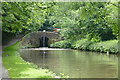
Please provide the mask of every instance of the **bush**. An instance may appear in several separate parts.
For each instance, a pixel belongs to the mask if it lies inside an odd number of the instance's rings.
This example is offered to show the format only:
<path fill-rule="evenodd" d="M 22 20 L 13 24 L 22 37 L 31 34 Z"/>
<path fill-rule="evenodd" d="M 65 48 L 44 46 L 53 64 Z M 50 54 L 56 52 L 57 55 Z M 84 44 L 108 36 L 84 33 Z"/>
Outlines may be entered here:
<path fill-rule="evenodd" d="M 75 42 L 74 43 L 72 46 L 73 48 L 78 49 L 84 50 L 88 50 L 88 47 L 92 42 L 86 39 L 81 39 L 83 40 L 79 40 Z"/>
<path fill-rule="evenodd" d="M 89 46 L 89 49 L 92 50 L 103 52 L 109 52 L 114 53 L 118 53 L 118 40 L 108 40 L 110 41 L 106 41 L 94 43 Z"/>
<path fill-rule="evenodd" d="M 50 45 L 50 47 L 55 48 L 71 48 L 71 42 L 69 41 L 64 40 L 62 41 L 56 42 Z"/>
<path fill-rule="evenodd" d="M 65 41 L 67 40 L 60 41 L 50 45 L 50 47 L 57 48 L 69 48 L 83 50 L 89 51 L 87 50 L 92 51 L 103 52 L 118 53 L 118 40 L 111 40 L 107 41 L 95 42 L 85 39 L 81 39 L 83 40 L 73 41 L 69 41 L 71 40 Z"/>

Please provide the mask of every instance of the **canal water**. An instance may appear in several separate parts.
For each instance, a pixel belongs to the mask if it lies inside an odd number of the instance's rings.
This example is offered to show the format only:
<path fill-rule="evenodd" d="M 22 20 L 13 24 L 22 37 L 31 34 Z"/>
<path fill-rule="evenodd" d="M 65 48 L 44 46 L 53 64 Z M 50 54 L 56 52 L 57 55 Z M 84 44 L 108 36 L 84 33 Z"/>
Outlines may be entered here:
<path fill-rule="evenodd" d="M 109 55 L 101 53 L 92 52 L 88 52 L 76 50 L 70 50 L 48 49 L 21 49 L 20 52 L 22 58 L 26 61 L 31 62 L 37 65 L 41 68 L 49 69 L 50 70 L 54 72 L 59 75 L 59 74 L 63 74 L 69 76 L 71 78 L 117 78 L 118 76 L 118 57 L 115 55 Z"/>

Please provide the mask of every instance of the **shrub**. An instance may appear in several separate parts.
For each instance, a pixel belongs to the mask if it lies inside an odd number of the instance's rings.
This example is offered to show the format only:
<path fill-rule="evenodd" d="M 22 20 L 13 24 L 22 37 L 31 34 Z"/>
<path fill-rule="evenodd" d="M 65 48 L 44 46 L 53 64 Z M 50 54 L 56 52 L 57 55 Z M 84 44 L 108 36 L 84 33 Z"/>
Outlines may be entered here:
<path fill-rule="evenodd" d="M 50 47 L 57 48 L 69 48 L 83 50 L 87 50 L 101 52 L 107 52 L 114 53 L 118 53 L 118 40 L 111 40 L 107 41 L 95 42 L 85 39 L 81 39 L 83 40 L 73 41 L 69 41 L 71 40 L 65 41 L 67 40 L 60 41 L 50 45 Z"/>
<path fill-rule="evenodd" d="M 89 47 L 90 50 L 93 50 L 102 52 L 106 52 L 117 53 L 118 51 L 118 40 L 110 40 L 108 41 L 103 41 L 91 44 Z"/>
<path fill-rule="evenodd" d="M 69 41 L 64 40 L 62 41 L 56 42 L 52 44 L 50 44 L 50 47 L 57 48 L 71 48 L 71 42 Z"/>
<path fill-rule="evenodd" d="M 75 42 L 72 46 L 76 49 L 87 50 L 88 50 L 88 47 L 92 42 L 86 39 L 81 39 L 83 40 L 79 40 Z"/>

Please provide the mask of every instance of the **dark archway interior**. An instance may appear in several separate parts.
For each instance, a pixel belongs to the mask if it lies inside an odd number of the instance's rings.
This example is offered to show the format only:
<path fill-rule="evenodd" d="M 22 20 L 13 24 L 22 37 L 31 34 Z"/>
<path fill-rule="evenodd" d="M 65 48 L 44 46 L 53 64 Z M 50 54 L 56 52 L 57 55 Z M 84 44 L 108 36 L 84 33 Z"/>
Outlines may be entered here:
<path fill-rule="evenodd" d="M 49 45 L 48 44 L 48 40 L 50 40 L 46 37 L 44 36 L 40 38 L 40 47 L 48 47 Z"/>

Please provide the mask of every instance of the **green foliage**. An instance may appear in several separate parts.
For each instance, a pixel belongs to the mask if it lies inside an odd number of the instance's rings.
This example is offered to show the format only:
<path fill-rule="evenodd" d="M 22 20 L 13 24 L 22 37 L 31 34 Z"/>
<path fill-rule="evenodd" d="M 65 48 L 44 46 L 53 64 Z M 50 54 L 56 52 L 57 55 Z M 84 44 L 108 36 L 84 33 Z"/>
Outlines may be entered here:
<path fill-rule="evenodd" d="M 40 28 L 39 31 L 43 31 L 44 30 L 49 31 L 53 31 L 54 30 L 53 27 L 53 23 L 51 22 L 50 24 L 49 20 L 46 20 L 44 24 L 43 22 L 43 24 Z"/>
<path fill-rule="evenodd" d="M 33 2 L 3 2 L 2 11 L 3 30 L 4 31 L 13 33 L 17 34 L 24 33 L 32 32 L 45 29 L 48 30 L 52 31 L 53 27 L 57 27 L 62 28 L 61 35 L 62 36 L 66 39 L 71 39 L 71 40 L 75 39 L 76 40 L 84 38 L 88 38 L 90 40 L 94 39 L 98 39 L 98 38 L 104 41 L 105 40 L 109 40 L 118 38 L 118 31 L 119 33 L 118 26 L 118 20 L 117 22 L 118 16 L 118 6 L 115 6 L 119 3 L 105 2 L 44 2 L 46 3 L 41 2 L 37 3 Z"/>
<path fill-rule="evenodd" d="M 31 32 L 38 31 L 40 27 L 41 27 L 45 20 L 45 17 L 48 15 L 49 9 L 48 7 L 50 7 L 49 4 L 52 5 L 52 3 L 49 3 L 51 2 L 45 4 L 41 2 L 42 3 L 26 2 L 3 2 L 2 5 L 2 16 L 3 28 L 2 30 L 6 32 L 10 32 L 15 34 L 26 33 Z"/>
<path fill-rule="evenodd" d="M 96 51 L 105 52 L 118 53 L 118 40 L 109 40 L 111 41 L 107 41 L 95 43 L 89 46 L 89 49 L 92 50 Z"/>
<path fill-rule="evenodd" d="M 70 48 L 71 46 L 71 42 L 69 41 L 64 40 L 62 41 L 56 42 L 50 45 L 50 47 L 55 48 Z"/>
<path fill-rule="evenodd" d="M 81 50 L 92 51 L 103 52 L 118 53 L 118 40 L 110 40 L 108 41 L 94 42 L 87 39 L 81 39 L 83 40 L 73 41 L 75 42 L 71 41 L 70 42 L 65 40 L 63 41 L 57 42 L 53 44 L 51 44 L 51 47 L 60 48 L 69 48 Z"/>
<path fill-rule="evenodd" d="M 107 40 L 116 39 L 118 35 L 118 20 L 117 22 L 118 17 L 117 12 L 118 14 L 118 7 L 116 7 L 117 3 L 113 3 L 99 2 L 86 2 L 88 3 L 82 2 L 70 2 L 66 3 L 62 2 L 64 3 L 56 3 L 56 6 L 53 7 L 54 11 L 53 10 L 51 17 L 50 15 L 51 21 L 55 22 L 54 26 L 62 27 L 61 36 L 62 36 L 66 39 L 75 39 L 77 40 L 82 38 L 86 38 L 90 39 L 90 40 L 94 38 L 94 39 L 98 39 L 98 38 L 104 41 L 105 40 Z"/>
<path fill-rule="evenodd" d="M 53 27 L 57 27 L 62 29 L 60 32 L 60 36 L 66 41 L 62 41 L 54 44 L 57 46 L 58 45 L 61 47 L 67 48 L 71 47 L 72 43 L 68 41 L 78 41 L 79 45 L 80 44 L 83 42 L 80 40 L 84 39 L 88 39 L 84 47 L 82 44 L 81 49 L 87 49 L 86 46 L 90 44 L 92 43 L 90 42 L 104 41 L 116 39 L 118 38 L 118 32 L 119 34 L 118 25 L 118 20 L 117 22 L 118 16 L 118 11 L 119 7 L 117 5 L 119 4 L 116 2 L 72 2 L 44 2 L 46 3 L 41 2 L 37 3 L 33 2 L 9 2 L 3 2 L 2 11 L 3 31 L 9 32 L 17 34 L 24 33 L 32 32 L 45 29 L 53 31 L 52 30 Z M 78 49 L 79 47 L 77 43 L 77 42 L 73 45 L 76 46 Z"/>
<path fill-rule="evenodd" d="M 73 48 L 83 50 L 89 50 L 88 47 L 91 43 L 92 45 L 92 42 L 86 39 L 81 39 L 83 40 L 79 40 L 75 42 L 74 43 L 72 46 Z"/>
<path fill-rule="evenodd" d="M 60 32 L 61 36 L 65 39 L 65 41 L 62 41 L 52 44 L 52 46 L 57 47 L 64 48 L 63 43 L 64 45 L 66 40 L 67 43 L 67 40 L 71 40 L 71 47 L 69 45 L 68 48 L 71 48 L 72 48 L 84 50 L 93 50 L 102 52 L 107 52 L 107 51 L 116 53 L 119 51 L 117 50 L 115 45 L 117 45 L 116 40 L 113 41 L 113 39 L 117 39 L 118 37 L 119 30 L 118 29 L 118 20 L 117 22 L 118 16 L 118 11 L 119 7 L 115 5 L 119 4 L 118 3 L 106 2 L 86 2 L 88 3 L 82 2 L 71 2 L 66 3 L 55 3 L 57 4 L 53 7 L 54 11 L 53 11 L 51 16 L 48 17 L 52 19 L 50 20 L 53 21 L 55 23 L 54 26 L 61 27 L 62 29 Z M 105 43 L 102 47 L 101 44 L 102 41 L 108 41 L 106 40 L 111 40 L 111 43 L 106 42 L 102 42 Z M 111 45 L 109 47 L 106 45 L 105 47 L 105 44 L 106 44 Z M 99 43 L 100 40 L 101 42 Z M 90 46 L 92 47 L 89 47 Z"/>

